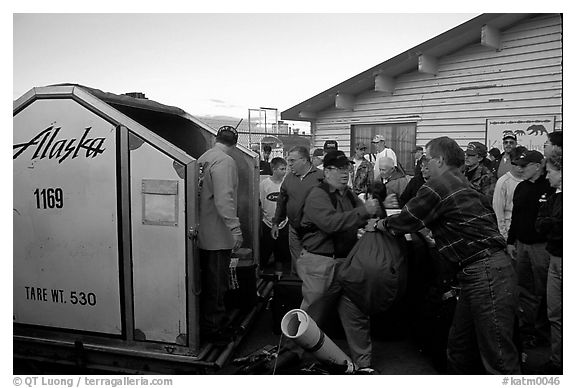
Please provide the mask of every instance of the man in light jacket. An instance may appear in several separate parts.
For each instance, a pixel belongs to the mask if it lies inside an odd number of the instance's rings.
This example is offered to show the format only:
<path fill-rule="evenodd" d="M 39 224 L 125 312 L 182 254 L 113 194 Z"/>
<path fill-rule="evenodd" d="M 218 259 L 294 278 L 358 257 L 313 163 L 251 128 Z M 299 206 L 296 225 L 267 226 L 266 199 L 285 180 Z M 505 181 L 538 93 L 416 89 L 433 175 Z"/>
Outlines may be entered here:
<path fill-rule="evenodd" d="M 230 126 L 222 126 L 218 131 L 214 147 L 205 152 L 197 161 L 201 169 L 200 176 L 200 197 L 198 245 L 200 249 L 200 260 L 202 291 L 200 307 L 200 325 L 203 338 L 207 340 L 219 340 L 223 336 L 226 317 L 226 311 L 224 303 L 224 295 L 228 288 L 230 259 L 233 252 L 242 246 L 243 239 L 237 212 L 238 173 L 235 161 L 229 154 L 236 145 L 238 137 L 236 129 Z"/>

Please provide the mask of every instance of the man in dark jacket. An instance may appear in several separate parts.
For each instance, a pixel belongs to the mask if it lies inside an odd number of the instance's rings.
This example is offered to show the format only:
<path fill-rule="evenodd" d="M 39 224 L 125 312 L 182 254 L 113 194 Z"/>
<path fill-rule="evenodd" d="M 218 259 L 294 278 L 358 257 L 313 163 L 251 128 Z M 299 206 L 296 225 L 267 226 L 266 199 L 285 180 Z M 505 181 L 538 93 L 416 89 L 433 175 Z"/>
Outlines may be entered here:
<path fill-rule="evenodd" d="M 537 151 L 531 150 L 523 153 L 514 160 L 515 164 L 524 168 L 523 175 L 524 181 L 520 182 L 514 191 L 512 217 L 507 240 L 507 248 L 510 255 L 515 260 L 520 292 L 519 305 L 519 319 L 521 339 L 525 348 L 533 347 L 539 339 L 547 340 L 547 328 L 548 324 L 545 309 L 547 277 L 550 257 L 546 249 L 546 236 L 536 231 L 535 224 L 541 201 L 548 195 L 555 191 L 550 185 L 543 173 L 543 155 Z"/>
<path fill-rule="evenodd" d="M 324 182 L 319 186 L 312 189 L 306 199 L 301 223 L 303 251 L 297 262 L 298 275 L 302 280 L 302 291 L 303 299 L 301 308 L 305 310 L 314 303 L 322 303 L 321 299 L 332 283 L 337 262 L 344 260 L 357 241 L 357 230 L 366 224 L 367 220 L 376 214 L 378 207 L 377 199 L 369 199 L 363 203 L 352 191 L 348 185 L 349 171 L 351 162 L 342 151 L 331 151 L 324 156 Z M 360 368 L 371 368 L 370 319 L 344 294 L 338 302 L 338 310 L 354 362 Z M 321 321 L 328 307 L 316 306 L 314 310 L 321 313 L 313 318 Z"/>
<path fill-rule="evenodd" d="M 492 200 L 496 181 L 490 169 L 482 162 L 486 158 L 487 152 L 486 148 L 482 143 L 476 142 L 470 142 L 465 152 L 465 161 L 464 174 L 474 189 L 488 197 L 491 202 Z"/>
<path fill-rule="evenodd" d="M 428 168 L 429 159 L 425 155 L 420 159 L 421 165 L 421 170 L 420 174 L 415 176 L 411 179 L 403 192 L 398 199 L 400 209 L 411 199 L 416 196 L 417 192 L 424 183 L 429 179 L 430 175 Z"/>
<path fill-rule="evenodd" d="M 541 374 L 562 374 L 563 357 L 562 322 L 563 324 L 562 279 L 563 236 L 562 195 L 562 150 L 561 146 L 554 150 L 549 150 L 546 163 L 547 177 L 552 188 L 556 189 L 555 193 L 548 196 L 540 208 L 535 226 L 537 231 L 547 237 L 546 251 L 550 254 L 550 262 L 547 282 L 547 309 L 550 326 L 550 345 L 551 354 L 549 360 L 542 369 Z"/>
<path fill-rule="evenodd" d="M 421 173 L 421 169 L 422 161 L 423 157 L 425 157 L 424 152 L 424 150 L 422 146 L 416 146 L 412 153 L 414 156 L 415 163 L 414 164 L 414 177 L 418 177 Z"/>
<path fill-rule="evenodd" d="M 272 221 L 271 233 L 273 238 L 277 240 L 279 233 L 278 225 L 287 217 L 289 226 L 289 244 L 292 262 L 292 272 L 296 273 L 296 262 L 302 250 L 301 239 L 297 231 L 300 224 L 300 219 L 305 198 L 311 188 L 316 186 L 322 181 L 324 176 L 323 172 L 312 165 L 308 148 L 301 146 L 295 146 L 290 150 L 286 159 L 288 170 L 289 170 L 282 183 L 277 201 L 276 213 Z"/>
<path fill-rule="evenodd" d="M 355 148 L 355 154 L 353 159 L 354 165 L 351 169 L 351 180 L 353 192 L 357 195 L 366 194 L 374 181 L 373 165 L 365 157 L 367 150 L 367 145 L 363 143 L 358 143 Z"/>

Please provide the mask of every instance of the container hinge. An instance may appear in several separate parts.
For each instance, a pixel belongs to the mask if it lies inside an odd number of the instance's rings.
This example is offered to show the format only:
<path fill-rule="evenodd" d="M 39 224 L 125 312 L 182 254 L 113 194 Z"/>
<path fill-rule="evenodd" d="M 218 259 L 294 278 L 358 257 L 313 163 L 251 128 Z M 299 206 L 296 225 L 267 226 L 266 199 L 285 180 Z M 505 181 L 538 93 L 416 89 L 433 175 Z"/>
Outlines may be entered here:
<path fill-rule="evenodd" d="M 190 227 L 188 233 L 188 238 L 191 239 L 196 239 L 198 235 L 198 227 L 196 226 L 192 227 Z"/>

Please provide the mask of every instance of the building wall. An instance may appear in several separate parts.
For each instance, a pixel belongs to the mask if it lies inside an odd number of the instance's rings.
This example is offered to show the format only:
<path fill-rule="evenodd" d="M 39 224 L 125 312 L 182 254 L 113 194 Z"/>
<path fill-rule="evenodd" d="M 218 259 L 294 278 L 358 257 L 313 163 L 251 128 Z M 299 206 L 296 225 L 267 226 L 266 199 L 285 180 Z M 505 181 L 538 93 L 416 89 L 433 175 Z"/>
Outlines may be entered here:
<path fill-rule="evenodd" d="M 562 129 L 562 20 L 559 14 L 548 14 L 529 18 L 509 29 L 501 31 L 500 51 L 478 44 L 465 47 L 449 55 L 438 58 L 438 71 L 436 75 L 423 74 L 416 71 L 398 76 L 396 80 L 394 93 L 390 96 L 371 90 L 356 96 L 356 102 L 353 110 L 340 110 L 333 108 L 320 112 L 312 126 L 314 132 L 313 147 L 321 147 L 326 138 L 338 139 L 340 149 L 348 153 L 350 149 L 351 126 L 355 124 L 387 123 L 401 121 L 417 123 L 416 145 L 421 145 L 438 136 L 450 136 L 463 146 L 472 141 L 485 142 L 487 119 L 505 119 L 555 117 L 555 130 Z"/>

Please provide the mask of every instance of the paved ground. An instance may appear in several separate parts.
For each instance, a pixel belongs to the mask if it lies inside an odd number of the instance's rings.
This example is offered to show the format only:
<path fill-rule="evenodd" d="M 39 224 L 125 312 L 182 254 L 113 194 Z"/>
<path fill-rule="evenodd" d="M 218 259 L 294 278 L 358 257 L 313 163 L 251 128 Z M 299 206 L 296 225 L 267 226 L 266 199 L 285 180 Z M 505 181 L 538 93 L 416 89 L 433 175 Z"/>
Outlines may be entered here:
<path fill-rule="evenodd" d="M 414 319 L 397 312 L 388 316 L 380 316 L 372 321 L 373 343 L 373 366 L 381 375 L 432 375 L 445 374 L 443 367 L 443 349 L 438 349 L 438 353 L 432 354 L 430 350 L 423 350 L 423 341 L 430 340 L 432 336 L 416 338 L 418 333 L 414 328 Z M 273 346 L 281 344 L 285 339 L 273 331 L 273 317 L 272 306 L 269 302 L 256 317 L 249 332 L 232 355 L 226 365 L 215 373 L 228 375 L 237 374 L 251 374 L 242 372 L 241 366 L 233 363 L 234 359 L 251 355 L 266 346 Z M 40 364 L 15 360 L 13 370 L 15 375 L 31 374 L 35 375 L 50 374 L 67 374 L 86 373 L 86 371 L 80 372 L 71 367 L 66 367 L 58 365 Z M 545 363 L 548 358 L 550 348 L 546 346 L 525 350 L 523 368 L 525 374 L 536 374 L 539 367 Z M 301 371 L 316 362 L 314 358 L 309 356 L 301 364 L 289 369 L 277 369 L 275 374 L 322 374 L 321 368 L 306 372 Z M 344 351 L 349 354 L 346 342 L 340 326 L 335 325 L 326 330 L 326 334 Z M 252 374 L 266 374 L 265 370 L 259 370 Z M 97 374 L 99 371 L 90 371 L 89 374 Z"/>
<path fill-rule="evenodd" d="M 373 366 L 382 375 L 432 375 L 445 374 L 445 367 L 443 355 L 443 349 L 437 349 L 437 353 L 433 353 L 430 347 L 423 351 L 422 341 L 430 339 L 423 337 L 416 339 L 409 318 L 396 319 L 397 314 L 390 316 L 377 317 L 372 323 L 373 341 Z M 230 360 L 250 355 L 267 345 L 274 346 L 286 339 L 275 333 L 273 329 L 273 316 L 270 302 L 267 307 L 262 310 L 254 323 L 252 329 L 236 350 Z M 538 368 L 546 362 L 549 356 L 549 346 L 542 346 L 524 351 L 522 368 L 525 374 L 537 374 Z M 326 332 L 333 341 L 344 351 L 349 354 L 346 342 L 340 327 L 336 326 Z M 307 367 L 316 360 L 312 357 L 308 357 L 297 367 L 291 369 L 279 370 L 277 374 L 290 374 Z M 239 367 L 230 362 L 218 374 L 234 374 L 239 372 Z"/>

